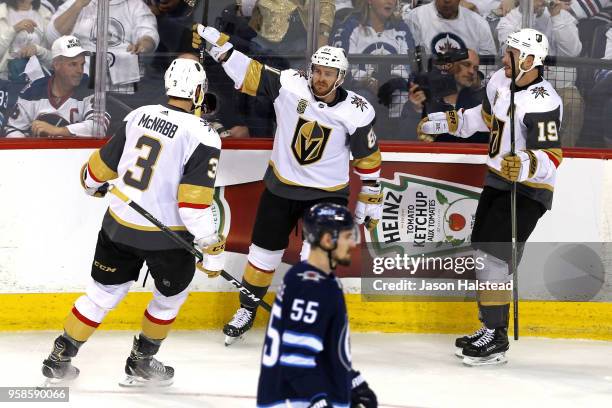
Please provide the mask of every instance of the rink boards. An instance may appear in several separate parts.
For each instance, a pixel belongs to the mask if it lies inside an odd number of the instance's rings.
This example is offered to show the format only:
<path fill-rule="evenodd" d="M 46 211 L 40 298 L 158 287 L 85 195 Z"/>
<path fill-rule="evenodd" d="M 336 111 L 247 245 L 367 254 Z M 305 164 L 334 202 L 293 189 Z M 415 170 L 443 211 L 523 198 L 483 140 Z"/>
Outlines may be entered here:
<path fill-rule="evenodd" d="M 0 149 L 0 195 L 3 199 L 0 221 L 0 298 L 4 317 L 0 321 L 0 330 L 59 329 L 72 303 L 83 290 L 87 281 L 98 229 L 107 204 L 105 200 L 91 199 L 82 192 L 78 179 L 78 171 L 93 149 Z M 530 241 L 549 242 L 611 242 L 612 208 L 612 165 L 606 160 L 586 158 L 566 158 L 559 170 L 553 210 L 543 216 Z M 476 305 L 471 302 L 364 302 L 359 294 L 360 284 L 358 267 L 342 272 L 353 330 L 362 331 L 437 333 L 462 332 L 474 328 Z M 229 234 L 228 250 L 233 253 L 226 269 L 238 277 L 246 261 L 251 222 L 270 152 L 266 149 L 251 150 L 224 150 L 217 182 L 220 188 L 216 202 L 224 231 Z M 605 339 L 612 340 L 612 304 L 608 301 L 586 302 L 563 302 L 543 294 L 537 300 L 521 301 L 521 335 Z M 383 152 L 383 176 L 390 184 L 405 176 L 413 181 L 443 180 L 450 186 L 463 185 L 467 191 L 477 190 L 484 171 L 485 155 Z M 212 280 L 196 275 L 190 296 L 175 324 L 177 329 L 199 329 L 220 328 L 235 309 L 238 300 L 227 283 L 220 279 Z M 150 296 L 151 279 L 143 289 L 140 280 L 120 306 L 109 315 L 101 327 L 105 329 L 136 329 Z M 602 260 L 607 272 L 598 299 L 610 299 L 612 259 L 605 253 Z M 289 263 L 296 261 L 299 241 L 294 237 L 284 260 Z M 258 324 L 262 325 L 267 315 L 260 312 Z M 274 279 L 277 284 L 285 264 Z"/>

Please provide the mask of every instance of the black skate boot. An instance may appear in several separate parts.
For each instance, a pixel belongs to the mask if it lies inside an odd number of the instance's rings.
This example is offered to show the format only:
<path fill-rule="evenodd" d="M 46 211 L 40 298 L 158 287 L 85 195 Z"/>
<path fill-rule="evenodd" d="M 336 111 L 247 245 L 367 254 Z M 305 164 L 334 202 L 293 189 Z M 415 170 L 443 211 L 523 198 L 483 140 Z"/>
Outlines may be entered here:
<path fill-rule="evenodd" d="M 464 358 L 463 363 L 471 366 L 492 365 L 502 364 L 508 362 L 504 354 L 509 348 L 509 344 L 507 334 L 507 328 L 498 328 L 494 330 L 487 329 L 485 333 L 480 338 L 473 342 L 463 349 Z"/>
<path fill-rule="evenodd" d="M 487 328 L 483 325 L 483 326 L 473 333 L 462 337 L 456 338 L 455 343 L 456 348 L 455 355 L 460 358 L 464 357 L 463 353 L 463 349 L 471 343 L 479 339 L 483 335 Z"/>
<path fill-rule="evenodd" d="M 43 386 L 47 386 L 71 381 L 78 377 L 79 373 L 79 369 L 75 367 L 71 364 L 71 359 L 76 356 L 79 348 L 82 343 L 75 341 L 76 345 L 63 335 L 59 335 L 54 342 L 54 348 L 48 358 L 43 361 L 42 372 L 46 379 Z"/>
<path fill-rule="evenodd" d="M 162 387 L 171 385 L 173 383 L 174 369 L 165 365 L 153 357 L 158 351 L 162 342 L 149 339 L 145 335 L 140 334 L 139 338 L 134 337 L 133 347 L 129 357 L 127 358 L 125 367 L 126 379 L 118 384 L 121 386 L 130 387 Z"/>
<path fill-rule="evenodd" d="M 225 339 L 225 345 L 228 346 L 234 343 L 239 339 L 243 337 L 244 333 L 252 327 L 256 316 L 256 309 L 246 308 L 241 306 L 234 315 L 231 321 L 224 326 L 223 331 L 226 336 Z"/>

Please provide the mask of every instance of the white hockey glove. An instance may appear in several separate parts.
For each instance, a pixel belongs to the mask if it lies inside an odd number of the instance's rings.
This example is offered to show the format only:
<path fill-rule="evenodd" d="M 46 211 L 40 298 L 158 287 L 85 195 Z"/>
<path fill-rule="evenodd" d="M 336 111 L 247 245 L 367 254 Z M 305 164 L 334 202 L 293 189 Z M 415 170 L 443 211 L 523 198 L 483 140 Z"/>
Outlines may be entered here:
<path fill-rule="evenodd" d="M 516 155 L 509 154 L 503 157 L 501 164 L 501 172 L 503 177 L 513 182 L 522 182 L 534 176 L 537 168 L 537 159 L 532 151 L 527 150 L 517 152 Z"/>
<path fill-rule="evenodd" d="M 234 47 L 229 41 L 229 36 L 220 32 L 213 27 L 207 27 L 201 24 L 197 24 L 197 35 L 206 41 L 206 52 L 217 62 L 225 62 L 220 60 L 220 57 Z M 194 37 L 191 44 L 195 46 L 199 41 L 195 38 L 196 34 L 194 32 Z"/>
<path fill-rule="evenodd" d="M 417 136 L 419 140 L 431 142 L 435 139 L 436 135 L 448 133 L 452 135 L 458 135 L 463 124 L 463 110 L 454 111 L 431 113 L 420 121 L 417 127 Z"/>
<path fill-rule="evenodd" d="M 223 235 L 215 235 L 197 240 L 196 244 L 200 247 L 203 254 L 203 260 L 196 263 L 196 268 L 207 274 L 209 278 L 214 278 L 219 276 L 224 267 L 226 254 L 224 253 L 226 240 Z"/>
<path fill-rule="evenodd" d="M 94 180 L 92 178 L 88 173 L 88 163 L 85 163 L 81 169 L 80 176 L 80 181 L 85 193 L 91 196 L 98 198 L 103 198 L 108 191 L 109 183 L 105 182 L 101 183 Z"/>
<path fill-rule="evenodd" d="M 363 185 L 359 194 L 355 212 L 355 221 L 359 224 L 365 224 L 366 229 L 370 231 L 374 229 L 382 216 L 382 197 L 380 184 L 376 183 L 377 184 Z"/>

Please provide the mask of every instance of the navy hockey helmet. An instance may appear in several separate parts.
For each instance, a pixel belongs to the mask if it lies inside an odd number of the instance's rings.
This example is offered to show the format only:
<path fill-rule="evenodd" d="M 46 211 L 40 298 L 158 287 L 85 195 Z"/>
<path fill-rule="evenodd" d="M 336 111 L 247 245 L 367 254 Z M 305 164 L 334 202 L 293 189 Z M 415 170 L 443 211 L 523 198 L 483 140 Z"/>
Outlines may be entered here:
<path fill-rule="evenodd" d="M 329 203 L 318 203 L 307 210 L 303 219 L 303 229 L 305 240 L 313 246 L 318 246 L 321 238 L 325 233 L 330 233 L 335 245 L 341 231 L 349 230 L 353 230 L 355 234 L 355 241 L 358 242 L 359 235 L 359 231 L 356 227 L 352 214 L 348 208 L 339 204 Z"/>

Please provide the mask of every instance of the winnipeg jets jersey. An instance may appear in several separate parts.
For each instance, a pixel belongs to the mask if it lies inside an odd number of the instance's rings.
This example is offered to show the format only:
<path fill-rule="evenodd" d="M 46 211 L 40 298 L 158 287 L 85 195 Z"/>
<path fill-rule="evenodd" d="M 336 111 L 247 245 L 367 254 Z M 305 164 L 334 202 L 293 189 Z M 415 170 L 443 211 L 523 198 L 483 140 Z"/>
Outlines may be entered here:
<path fill-rule="evenodd" d="M 163 223 L 189 240 L 193 240 L 193 231 L 188 231 L 179 214 L 179 208 L 206 208 L 212 204 L 216 174 L 221 145 L 219 136 L 204 120 L 169 105 L 151 105 L 138 108 L 126 116 L 123 127 L 100 149 L 93 153 L 88 163 L 89 174 L 98 182 L 110 180 L 122 191 Z M 179 247 L 161 231 L 115 196 L 111 196 L 110 206 L 104 218 L 102 227 L 113 241 L 148 250 L 170 249 Z"/>
<path fill-rule="evenodd" d="M 340 283 L 333 273 L 326 274 L 306 262 L 302 262 L 294 266 L 286 273 L 273 305 L 263 347 L 257 397 L 257 407 L 277 408 L 290 406 L 296 408 L 309 406 L 309 400 L 318 395 L 325 394 L 335 407 L 348 407 L 350 400 L 351 380 L 354 372 L 351 367 L 351 359 L 348 320 L 344 298 Z"/>
<path fill-rule="evenodd" d="M 518 192 L 542 203 L 547 209 L 551 208 L 556 176 L 556 169 L 562 160 L 560 132 L 563 110 L 562 100 L 549 82 L 540 77 L 529 85 L 517 88 L 514 96 L 515 108 L 515 151 L 527 150 L 532 162 L 528 179 L 517 186 Z M 511 183 L 502 177 L 501 164 L 503 157 L 509 154 L 511 149 L 510 105 L 510 78 L 506 77 L 503 68 L 494 73 L 487 85 L 485 98 L 482 105 L 465 111 L 463 124 L 460 136 L 467 137 L 475 131 L 490 129 L 490 137 L 487 164 L 489 170 L 484 184 L 503 190 L 510 190 Z"/>
<path fill-rule="evenodd" d="M 67 127 L 72 135 L 88 137 L 94 135 L 94 97 L 93 90 L 87 87 L 89 81 L 88 76 L 84 76 L 79 86 L 73 90 L 72 94 L 62 98 L 57 98 L 52 95 L 51 88 L 53 77 L 46 77 L 38 79 L 22 91 L 10 115 L 5 131 L 6 137 L 13 138 L 30 136 L 32 121 L 41 120 L 57 127 Z M 106 114 L 105 124 L 107 128 L 110 120 L 110 115 Z"/>
<path fill-rule="evenodd" d="M 275 194 L 289 199 L 308 200 L 332 196 L 348 196 L 350 155 L 354 158 L 354 171 L 363 178 L 377 178 L 380 171 L 380 154 L 373 128 L 375 109 L 361 96 L 353 92 L 338 88 L 336 100 L 329 104 L 317 100 L 312 94 L 305 73 L 291 69 L 280 71 L 253 60 L 238 51 L 234 50 L 223 66 L 227 74 L 234 80 L 236 88 L 247 94 L 269 96 L 274 102 L 277 124 L 272 155 L 264 180 L 267 188 Z"/>
<path fill-rule="evenodd" d="M 445 19 L 439 16 L 434 1 L 411 10 L 406 16 L 405 20 L 415 40 L 416 45 L 421 45 L 425 47 L 428 53 L 435 54 L 442 52 L 447 52 L 451 49 L 471 48 L 481 55 L 493 55 L 497 54 L 493 36 L 486 20 L 478 14 L 463 7 L 459 7 L 457 19 Z"/>

